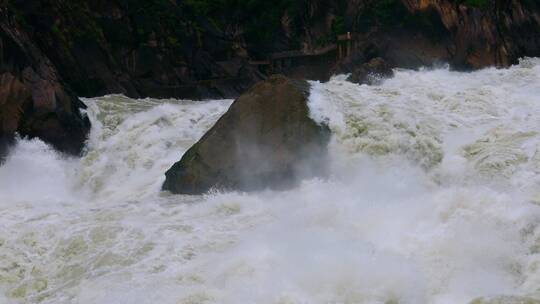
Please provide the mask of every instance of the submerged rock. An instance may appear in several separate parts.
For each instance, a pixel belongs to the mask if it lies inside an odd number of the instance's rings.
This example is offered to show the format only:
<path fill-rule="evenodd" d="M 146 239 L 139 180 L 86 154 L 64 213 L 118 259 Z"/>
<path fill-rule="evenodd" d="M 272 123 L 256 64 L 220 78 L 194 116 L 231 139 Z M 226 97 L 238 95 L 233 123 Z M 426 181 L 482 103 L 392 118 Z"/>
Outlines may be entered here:
<path fill-rule="evenodd" d="M 37 137 L 50 144 L 61 151 L 73 154 L 79 154 L 83 148 L 90 125 L 89 119 L 85 117 L 79 112 L 85 106 L 64 84 L 49 59 L 34 45 L 29 36 L 23 32 L 15 17 L 4 8 L 0 8 L 0 160 L 4 157 L 16 133 L 32 138 Z"/>
<path fill-rule="evenodd" d="M 326 126 L 321 126 L 310 118 L 307 103 L 309 92 L 309 84 L 304 81 L 291 80 L 283 76 L 272 76 L 268 80 L 258 83 L 238 98 L 212 128 L 191 148 L 186 152 L 182 159 L 166 172 L 166 180 L 162 189 L 181 194 L 201 194 L 212 188 L 248 191 L 269 188 L 284 188 L 295 185 L 301 178 L 312 177 L 323 173 L 330 132 Z"/>
<path fill-rule="evenodd" d="M 371 85 L 379 83 L 382 79 L 387 78 L 393 77 L 394 73 L 390 65 L 382 58 L 378 57 L 371 60 L 354 69 L 351 75 L 347 79 L 348 81 L 359 84 L 367 84 Z"/>

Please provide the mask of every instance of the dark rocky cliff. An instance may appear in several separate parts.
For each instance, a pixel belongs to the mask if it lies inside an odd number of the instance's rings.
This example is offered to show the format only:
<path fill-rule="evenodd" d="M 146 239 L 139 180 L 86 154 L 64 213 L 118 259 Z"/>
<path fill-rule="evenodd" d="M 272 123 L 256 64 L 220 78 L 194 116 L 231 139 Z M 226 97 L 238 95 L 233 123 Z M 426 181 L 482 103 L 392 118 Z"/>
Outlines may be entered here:
<path fill-rule="evenodd" d="M 280 0 L 276 1 L 190 0 L 183 1 L 167 0 L 8 0 L 7 4 L 17 15 L 31 39 L 53 62 L 64 79 L 79 96 L 93 96 L 111 93 L 121 93 L 131 97 L 172 97 L 196 99 L 234 97 L 265 76 L 267 68 L 252 63 L 256 61 L 264 61 L 275 52 L 294 50 L 306 50 L 325 45 L 331 38 L 331 25 L 327 15 L 343 6 L 334 3 L 347 1 L 298 1 Z"/>
<path fill-rule="evenodd" d="M 9 145 L 13 140 L 16 132 L 23 136 L 38 137 L 54 146 L 61 151 L 73 154 L 81 153 L 90 124 L 87 118 L 82 116 L 80 110 L 85 107 L 75 94 L 65 86 L 53 64 L 40 50 L 17 22 L 16 17 L 4 7 L 0 7 L 0 160 L 5 155 Z"/>
<path fill-rule="evenodd" d="M 402 0 L 412 12 L 431 10 L 436 10 L 443 24 L 450 32 L 454 42 L 454 49 L 451 53 L 451 60 L 455 65 L 470 68 L 480 68 L 491 65 L 500 66 L 507 66 L 516 62 L 522 56 L 540 56 L 540 2 L 535 0 L 416 0 Z"/>
<path fill-rule="evenodd" d="M 214 0 L 2 0 L 13 9 L 31 40 L 53 63 L 63 78 L 79 96 L 93 96 L 111 93 L 122 93 L 132 97 L 170 97 L 198 99 L 236 96 L 254 83 L 272 73 L 284 73 L 291 76 L 322 79 L 327 78 L 338 59 L 335 52 L 320 60 L 294 60 L 292 66 L 276 69 L 269 60 L 274 54 L 295 50 L 300 53 L 311 54 L 335 44 L 338 36 L 346 32 L 356 32 L 354 57 L 343 61 L 350 65 L 361 64 L 375 57 L 383 57 L 394 66 L 415 67 L 439 61 L 448 61 L 458 67 L 478 68 L 493 64 L 503 66 L 516 62 L 517 58 L 524 55 L 537 55 L 540 49 L 538 34 L 540 21 L 537 1 L 457 0 L 278 0 L 274 1 Z M 338 67 L 332 71 L 349 71 Z"/>

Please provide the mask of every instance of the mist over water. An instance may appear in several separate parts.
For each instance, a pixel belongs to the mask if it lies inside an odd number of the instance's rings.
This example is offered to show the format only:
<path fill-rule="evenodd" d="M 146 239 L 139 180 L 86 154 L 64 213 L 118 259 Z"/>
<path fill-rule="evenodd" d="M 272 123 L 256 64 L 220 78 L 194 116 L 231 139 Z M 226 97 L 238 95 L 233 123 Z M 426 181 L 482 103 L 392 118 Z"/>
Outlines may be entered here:
<path fill-rule="evenodd" d="M 81 159 L 66 158 L 38 140 L 21 140 L 0 170 L 0 303 L 300 303 L 429 303 L 444 304 L 467 303 L 479 296 L 526 295 L 540 299 L 540 59 L 526 59 L 510 69 L 488 69 L 472 73 L 453 72 L 446 69 L 413 71 L 398 70 L 395 77 L 378 86 L 361 86 L 345 82 L 341 75 L 324 84 L 312 83 L 310 107 L 314 119 L 328 123 L 334 134 L 330 144 L 330 179 L 307 180 L 291 191 L 249 193 L 213 193 L 203 196 L 174 196 L 160 191 L 165 171 L 225 113 L 232 100 L 193 102 L 169 100 L 132 100 L 118 95 L 85 100 L 93 126 L 86 155 Z"/>

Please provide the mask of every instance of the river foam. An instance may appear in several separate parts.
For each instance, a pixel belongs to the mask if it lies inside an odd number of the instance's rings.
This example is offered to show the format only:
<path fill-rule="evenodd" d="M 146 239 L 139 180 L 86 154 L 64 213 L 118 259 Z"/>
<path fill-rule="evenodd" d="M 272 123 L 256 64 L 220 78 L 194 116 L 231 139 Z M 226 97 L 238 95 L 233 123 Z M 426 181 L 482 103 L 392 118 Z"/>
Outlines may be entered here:
<path fill-rule="evenodd" d="M 118 95 L 85 100 L 93 126 L 86 155 L 81 159 L 66 158 L 38 140 L 21 140 L 0 170 L 0 303 L 299 303 L 422 303 L 445 304 L 465 303 L 482 296 L 513 295 L 540 298 L 540 59 L 526 59 L 509 69 L 487 69 L 471 73 L 452 72 L 447 69 L 413 71 L 397 69 L 396 76 L 378 86 L 354 85 L 337 76 L 326 84 L 312 83 L 310 106 L 313 118 L 328 123 L 334 134 L 330 146 L 331 178 L 304 181 L 298 188 L 283 192 L 263 191 L 256 193 L 212 193 L 202 196 L 176 196 L 160 192 L 164 172 L 227 110 L 231 100 L 196 102 L 169 100 L 132 100 Z"/>

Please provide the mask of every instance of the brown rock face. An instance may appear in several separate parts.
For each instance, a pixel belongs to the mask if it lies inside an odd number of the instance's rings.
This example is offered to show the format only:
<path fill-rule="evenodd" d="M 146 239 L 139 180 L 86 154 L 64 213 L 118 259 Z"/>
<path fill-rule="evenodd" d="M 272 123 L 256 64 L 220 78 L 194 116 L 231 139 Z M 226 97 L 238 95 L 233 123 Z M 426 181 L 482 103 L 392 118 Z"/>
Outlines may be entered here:
<path fill-rule="evenodd" d="M 347 80 L 354 83 L 371 85 L 379 83 L 382 79 L 386 78 L 393 77 L 394 74 L 392 69 L 388 63 L 382 59 L 383 58 L 378 57 L 354 69 L 354 70 Z"/>
<path fill-rule="evenodd" d="M 411 11 L 420 11 L 434 8 L 439 14 L 444 25 L 452 34 L 455 46 L 452 56 L 453 65 L 468 68 L 479 68 L 491 65 L 500 66 L 507 66 L 516 62 L 521 56 L 540 56 L 540 2 L 534 1 L 504 0 L 506 1 L 492 0 L 480 1 L 476 6 L 466 5 L 465 1 L 442 0 L 402 0 Z"/>
<path fill-rule="evenodd" d="M 301 178 L 314 176 L 324 171 L 323 165 L 330 133 L 328 128 L 317 124 L 310 118 L 307 103 L 309 92 L 309 84 L 304 81 L 291 80 L 283 76 L 272 76 L 268 80 L 258 83 L 237 99 L 211 130 L 183 156 L 181 160 L 168 170 L 163 188 L 174 193 L 191 194 L 201 194 L 212 188 L 230 189 L 246 191 L 268 188 L 280 188 L 294 185 Z"/>
<path fill-rule="evenodd" d="M 83 103 L 67 89 L 65 88 L 52 64 L 30 40 L 7 10 L 0 8 L 0 157 L 4 156 L 16 132 L 23 136 L 38 137 L 62 151 L 72 154 L 79 154 L 83 147 L 90 124 L 87 118 L 82 117 L 79 110 L 85 107 Z"/>
<path fill-rule="evenodd" d="M 49 58 L 62 78 L 78 96 L 90 97 L 108 94 L 122 94 L 134 98 L 152 97 L 157 98 L 185 98 L 189 99 L 232 98 L 262 78 L 256 68 L 249 64 L 249 59 L 236 54 L 234 46 L 238 44 L 238 53 L 245 52 L 245 44 L 237 32 L 243 32 L 234 22 L 237 18 L 225 11 L 223 15 L 198 11 L 200 5 L 215 6 L 221 4 L 214 1 L 189 1 L 122 0 L 118 1 L 96 0 L 8 0 L 7 5 L 24 21 L 24 30 L 36 46 Z M 216 25 L 215 21 L 222 16 L 227 23 Z"/>

